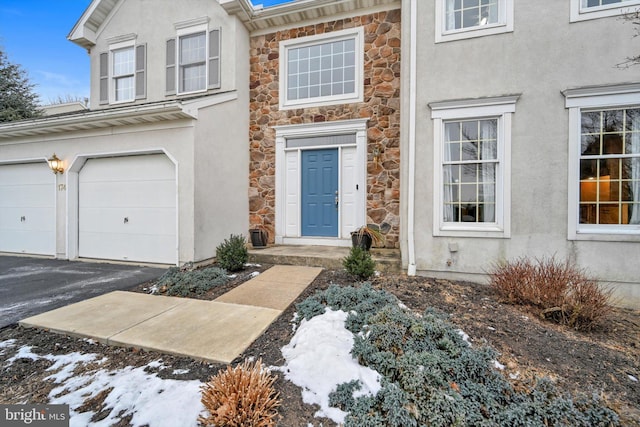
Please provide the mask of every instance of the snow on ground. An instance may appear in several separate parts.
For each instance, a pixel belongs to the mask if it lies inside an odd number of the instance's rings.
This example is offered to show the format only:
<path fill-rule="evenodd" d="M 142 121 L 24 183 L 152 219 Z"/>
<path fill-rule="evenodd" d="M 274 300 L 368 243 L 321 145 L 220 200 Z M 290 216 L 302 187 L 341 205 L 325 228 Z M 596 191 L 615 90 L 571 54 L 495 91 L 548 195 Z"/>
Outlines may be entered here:
<path fill-rule="evenodd" d="M 317 417 L 327 417 L 338 423 L 343 423 L 347 413 L 337 408 L 329 407 L 329 395 L 339 384 L 356 380 L 361 382 L 362 388 L 353 394 L 356 397 L 368 394 L 375 395 L 380 389 L 380 375 L 370 368 L 361 366 L 350 354 L 354 341 L 352 333 L 345 328 L 345 322 L 348 314 L 343 311 L 334 311 L 328 308 L 325 313 L 308 320 L 303 320 L 294 336 L 288 345 L 281 349 L 286 362 L 282 368 L 274 368 L 284 372 L 285 378 L 303 389 L 302 396 L 305 403 L 319 405 L 321 409 L 315 413 Z"/>
<path fill-rule="evenodd" d="M 130 366 L 120 370 L 90 369 L 79 375 L 74 373 L 76 368 L 92 363 L 99 367 L 106 359 L 98 360 L 95 354 L 72 353 L 60 355 L 47 355 L 41 356 L 32 352 L 30 346 L 23 346 L 5 363 L 9 365 L 21 358 L 33 360 L 44 359 L 54 363 L 48 369 L 52 374 L 45 379 L 53 381 L 57 386 L 49 393 L 49 403 L 58 404 L 68 404 L 70 408 L 70 427 L 98 426 L 111 426 L 124 416 L 132 414 L 131 425 L 136 426 L 166 427 L 185 426 L 198 426 L 197 419 L 204 408 L 200 400 L 200 381 L 183 381 L 159 378 L 156 374 L 146 372 L 145 367 L 156 368 L 163 366 L 160 361 L 154 361 L 145 366 L 136 368 Z M 110 413 L 100 421 L 92 422 L 93 412 L 80 413 L 76 411 L 85 401 L 111 388 L 104 401 L 104 407 L 110 409 Z M 9 341 L 0 342 L 0 348 L 11 348 L 15 342 Z"/>

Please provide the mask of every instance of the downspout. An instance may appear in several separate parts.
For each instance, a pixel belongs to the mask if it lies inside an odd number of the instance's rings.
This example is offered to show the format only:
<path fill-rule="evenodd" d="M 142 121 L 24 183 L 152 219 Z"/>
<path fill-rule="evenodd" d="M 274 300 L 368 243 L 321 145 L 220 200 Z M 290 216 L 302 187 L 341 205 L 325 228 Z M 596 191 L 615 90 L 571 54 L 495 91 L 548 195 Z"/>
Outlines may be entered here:
<path fill-rule="evenodd" d="M 415 237 L 414 229 L 415 215 L 415 155 L 416 149 L 415 145 L 416 131 L 416 72 L 417 66 L 416 62 L 417 46 L 417 0 L 410 0 L 410 70 L 409 83 L 410 87 L 409 96 L 409 149 L 408 164 L 409 168 L 408 175 L 407 231 L 408 237 L 408 265 L 407 274 L 410 276 L 416 276 Z"/>

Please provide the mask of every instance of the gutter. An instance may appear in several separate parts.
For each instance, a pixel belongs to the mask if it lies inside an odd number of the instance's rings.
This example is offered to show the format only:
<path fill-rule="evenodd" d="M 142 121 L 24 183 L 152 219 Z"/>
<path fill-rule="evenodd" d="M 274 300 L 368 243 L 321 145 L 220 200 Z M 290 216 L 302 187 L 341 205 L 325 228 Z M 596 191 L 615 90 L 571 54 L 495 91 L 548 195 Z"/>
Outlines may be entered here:
<path fill-rule="evenodd" d="M 411 41 L 410 50 L 410 72 L 409 125 L 409 154 L 408 159 L 409 163 L 408 182 L 407 232 L 408 236 L 408 261 L 407 274 L 410 276 L 416 276 L 415 235 L 415 169 L 416 162 L 415 158 L 416 146 L 416 89 L 417 83 L 416 79 L 417 61 L 416 57 L 417 53 L 417 0 L 410 0 L 410 35 L 409 40 Z"/>

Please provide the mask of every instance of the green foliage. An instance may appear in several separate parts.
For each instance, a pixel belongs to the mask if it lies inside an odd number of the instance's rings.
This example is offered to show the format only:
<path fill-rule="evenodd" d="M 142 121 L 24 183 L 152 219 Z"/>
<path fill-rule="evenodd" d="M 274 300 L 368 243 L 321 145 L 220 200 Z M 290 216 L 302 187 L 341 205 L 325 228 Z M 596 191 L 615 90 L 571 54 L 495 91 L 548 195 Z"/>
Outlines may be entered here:
<path fill-rule="evenodd" d="M 191 271 L 182 271 L 176 267 L 171 267 L 164 275 L 160 277 L 157 284 L 158 288 L 166 287 L 166 294 L 172 296 L 180 296 L 185 297 L 195 295 L 202 295 L 214 287 L 224 285 L 229 280 L 226 271 L 216 267 L 212 267 Z"/>
<path fill-rule="evenodd" d="M 38 106 L 38 96 L 33 90 L 35 85 L 30 82 L 26 72 L 22 69 L 20 65 L 9 62 L 6 53 L 0 50 L 0 123 L 38 117 L 42 115 L 42 113 Z"/>
<path fill-rule="evenodd" d="M 353 392 L 361 387 L 357 381 L 341 384 L 330 396 L 330 403 L 349 413 L 345 421 L 346 427 L 426 426 L 618 426 L 619 422 L 617 415 L 603 405 L 597 396 L 572 398 L 560 394 L 549 380 L 542 380 L 529 392 L 516 391 L 511 385 L 492 365 L 497 355 L 490 347 L 473 347 L 463 340 L 460 331 L 451 324 L 445 315 L 431 309 L 418 316 L 399 305 L 397 299 L 385 291 L 374 290 L 369 283 L 357 287 L 340 287 L 335 285 L 310 297 L 297 306 L 300 318 L 310 318 L 324 312 L 326 307 L 350 313 L 347 327 L 354 335 L 352 354 L 360 363 L 382 374 L 381 389 L 375 396 L 353 397 Z"/>
<path fill-rule="evenodd" d="M 346 328 L 355 334 L 360 331 L 368 318 L 384 307 L 389 304 L 398 304 L 398 300 L 393 295 L 386 292 L 373 289 L 370 283 L 364 283 L 357 287 L 344 287 L 336 285 L 331 285 L 327 290 L 318 292 L 296 305 L 298 316 L 298 321 L 311 318 L 324 313 L 326 308 L 328 307 L 334 310 L 342 310 L 348 313 L 346 324 Z"/>
<path fill-rule="evenodd" d="M 246 246 L 246 240 L 244 236 L 231 234 L 229 239 L 225 239 L 216 249 L 217 264 L 222 268 L 223 268 L 230 272 L 242 270 L 248 259 L 248 252 Z"/>
<path fill-rule="evenodd" d="M 375 262 L 371 257 L 370 253 L 360 247 L 352 247 L 348 256 L 343 261 L 343 265 L 348 273 L 360 279 L 365 280 L 372 276 L 375 271 Z"/>

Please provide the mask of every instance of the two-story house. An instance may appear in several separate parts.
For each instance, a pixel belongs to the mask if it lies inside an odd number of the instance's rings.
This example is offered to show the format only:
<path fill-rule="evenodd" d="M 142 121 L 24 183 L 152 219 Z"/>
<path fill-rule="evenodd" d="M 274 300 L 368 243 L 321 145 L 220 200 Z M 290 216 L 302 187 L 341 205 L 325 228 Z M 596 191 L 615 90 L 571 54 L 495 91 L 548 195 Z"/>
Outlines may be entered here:
<path fill-rule="evenodd" d="M 0 251 L 54 256 L 67 259 L 90 258 L 174 264 L 210 259 L 215 256 L 215 246 L 232 233 L 247 233 L 248 227 L 247 176 L 249 153 L 246 147 L 248 123 L 248 32 L 237 17 L 228 15 L 218 2 L 210 0 L 170 1 L 94 0 L 68 35 L 69 40 L 87 50 L 91 65 L 91 87 L 90 110 L 0 125 L 0 220 Z M 47 163 L 54 153 L 61 160 L 63 173 L 53 174 Z"/>
<path fill-rule="evenodd" d="M 621 19 L 622 14 L 640 8 L 639 0 L 435 0 L 431 1 L 403 0 L 403 20 L 402 189 L 402 252 L 409 271 L 436 276 L 467 278 L 478 282 L 494 262 L 526 256 L 567 258 L 615 286 L 620 305 L 640 306 L 640 108 L 640 69 L 615 67 L 637 52 L 632 24 Z"/>
<path fill-rule="evenodd" d="M 482 281 L 493 262 L 525 256 L 566 258 L 616 286 L 619 304 L 640 307 L 640 108 L 639 69 L 615 67 L 634 53 L 633 26 L 621 19 L 623 13 L 640 7 L 640 0 L 300 0 L 266 8 L 252 5 L 249 0 L 192 0 L 186 1 L 94 0 L 68 37 L 91 55 L 91 110 L 0 126 L 0 176 L 7 184 L 0 202 L 0 251 L 50 254 L 63 258 L 96 258 L 178 263 L 210 259 L 221 238 L 256 227 L 267 231 L 271 244 L 348 246 L 350 232 L 366 222 L 380 225 L 387 247 L 400 249 L 407 273 Z M 45 162 L 54 152 L 63 160 L 65 172 L 54 177 Z"/>

